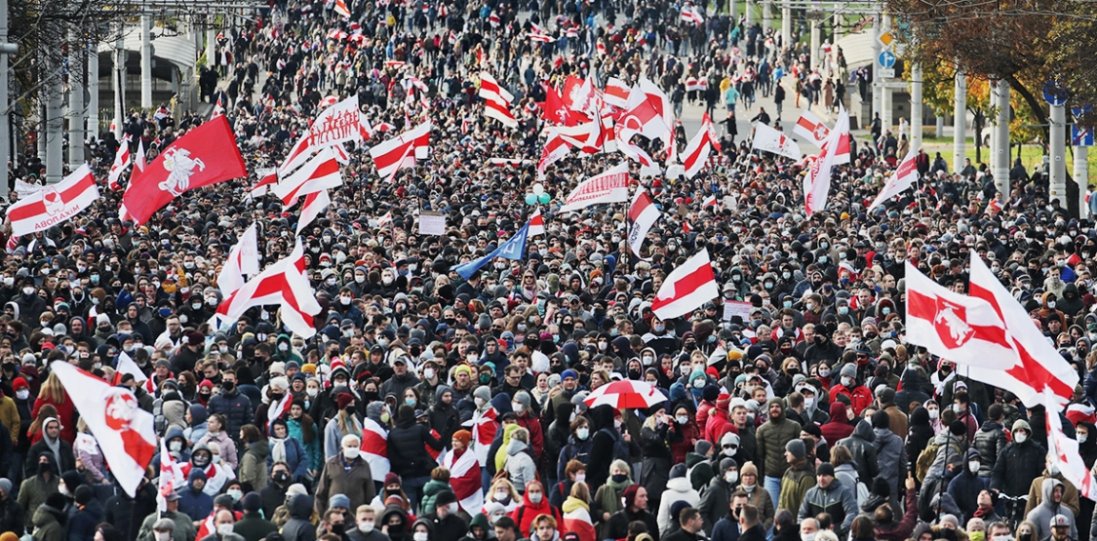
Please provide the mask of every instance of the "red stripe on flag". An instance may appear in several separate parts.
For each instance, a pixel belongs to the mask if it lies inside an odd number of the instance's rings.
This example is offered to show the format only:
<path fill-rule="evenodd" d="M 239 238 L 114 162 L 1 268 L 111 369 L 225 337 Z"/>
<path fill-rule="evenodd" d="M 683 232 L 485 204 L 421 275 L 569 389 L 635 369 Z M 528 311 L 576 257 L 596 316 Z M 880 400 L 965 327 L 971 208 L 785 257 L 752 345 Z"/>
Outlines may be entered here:
<path fill-rule="evenodd" d="M 31 197 L 39 196 L 37 200 L 32 200 L 28 199 L 26 204 L 20 205 L 18 201 L 9 211 L 8 215 L 9 221 L 15 221 L 29 219 L 38 216 L 43 216 L 46 212 L 44 203 L 40 196 L 45 192 L 41 192 Z M 68 189 L 60 193 L 63 203 L 67 204 L 78 197 L 85 191 L 90 188 L 95 186 L 94 176 L 90 174 L 82 178 L 75 184 Z"/>
<path fill-rule="evenodd" d="M 680 299 L 685 297 L 699 289 L 707 283 L 716 281 L 714 275 L 711 264 L 706 264 L 699 267 L 674 283 L 674 292 L 673 297 L 664 299 L 657 297 L 652 301 L 652 310 L 656 311 L 665 306 Z"/>

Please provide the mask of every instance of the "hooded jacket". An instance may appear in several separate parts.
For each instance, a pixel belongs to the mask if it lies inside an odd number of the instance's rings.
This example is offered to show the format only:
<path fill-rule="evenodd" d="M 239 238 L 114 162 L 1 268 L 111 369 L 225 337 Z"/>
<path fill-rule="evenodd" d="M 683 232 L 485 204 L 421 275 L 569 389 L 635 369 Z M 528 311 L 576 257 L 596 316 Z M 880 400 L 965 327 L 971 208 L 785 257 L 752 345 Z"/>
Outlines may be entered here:
<path fill-rule="evenodd" d="M 785 446 L 787 442 L 800 437 L 801 425 L 785 417 L 785 407 L 783 401 L 777 397 L 767 401 L 766 416 L 770 407 L 775 404 L 780 405 L 780 415 L 775 419 L 770 418 L 758 428 L 756 435 L 757 443 L 757 456 L 762 463 L 759 474 L 762 477 L 781 477 L 789 466 L 784 456 Z"/>
<path fill-rule="evenodd" d="M 283 526 L 281 530 L 282 537 L 287 541 L 315 541 L 316 527 L 310 523 L 310 518 L 312 513 L 313 501 L 312 497 L 305 494 L 292 496 L 288 503 L 290 518 Z"/>
<path fill-rule="evenodd" d="M 1051 535 L 1050 522 L 1056 514 L 1061 514 L 1067 517 L 1070 525 L 1070 539 L 1078 539 L 1078 534 L 1075 522 L 1075 513 L 1068 507 L 1060 503 L 1053 503 L 1052 498 L 1052 492 L 1055 487 L 1063 485 L 1058 479 L 1050 478 L 1045 478 L 1041 486 L 1041 493 L 1043 500 L 1040 505 L 1026 515 L 1026 520 L 1033 522 L 1036 526 L 1036 539 L 1045 539 Z"/>
<path fill-rule="evenodd" d="M 993 469 L 999 453 L 1008 444 L 1003 425 L 996 421 L 988 420 L 983 422 L 973 439 L 972 445 L 978 452 L 981 465 L 980 474 L 989 475 Z"/>
<path fill-rule="evenodd" d="M 439 385 L 435 388 L 433 404 L 430 408 L 429 417 L 431 427 L 438 431 L 441 441 L 448 442 L 454 432 L 460 428 L 460 418 L 455 406 L 457 399 L 457 394 L 451 387 L 444 385 Z M 451 404 L 446 404 L 441 400 L 442 396 L 446 392 L 451 393 L 452 399 Z"/>
<path fill-rule="evenodd" d="M 845 447 L 851 452 L 859 474 L 859 479 L 874 479 L 880 472 L 875 445 L 875 435 L 870 423 L 863 419 L 857 423 L 851 436 L 842 440 L 838 441 L 838 445 Z"/>
<path fill-rule="evenodd" d="M 529 447 L 527 443 L 517 438 L 512 437 L 506 447 L 505 469 L 511 482 L 519 493 L 525 493 L 527 485 L 536 479 L 537 471 L 536 466 L 528 451 Z"/>
<path fill-rule="evenodd" d="M 830 421 L 819 427 L 823 437 L 828 443 L 835 444 L 839 441 L 850 436 L 854 432 L 854 427 L 848 420 L 847 406 L 840 401 L 830 404 L 829 410 L 830 414 Z"/>
<path fill-rule="evenodd" d="M 1044 467 L 1046 450 L 1030 437 L 1024 443 L 1019 443 L 1015 440 L 1009 444 L 1001 451 L 993 469 L 991 481 L 991 487 L 1014 497 L 1027 494 L 1033 480 L 1040 475 Z"/>
<path fill-rule="evenodd" d="M 523 495 L 522 504 L 515 508 L 510 514 L 510 518 L 513 519 L 519 528 L 519 536 L 532 537 L 533 533 L 531 530 L 533 522 L 538 515 L 547 514 L 551 516 L 557 521 L 558 527 L 562 520 L 559 510 L 549 504 L 549 500 L 542 488 L 542 497 L 540 502 L 535 504 L 530 500 L 528 492 Z"/>
<path fill-rule="evenodd" d="M 698 507 L 700 500 L 700 495 L 692 486 L 686 477 L 671 478 L 667 483 L 666 488 L 661 497 L 656 517 L 659 528 L 661 534 L 666 534 L 671 525 L 677 523 L 677 517 L 671 517 L 671 508 L 675 502 L 684 501 L 692 508 Z"/>
<path fill-rule="evenodd" d="M 392 471 L 404 477 L 426 477 L 430 475 L 431 470 L 437 466 L 436 462 L 426 451 L 425 446 L 429 445 L 439 451 L 443 449 L 443 443 L 430 434 L 430 429 L 425 426 L 415 423 L 414 412 L 409 406 L 401 406 L 398 411 L 396 426 L 389 432 L 387 449 Z"/>

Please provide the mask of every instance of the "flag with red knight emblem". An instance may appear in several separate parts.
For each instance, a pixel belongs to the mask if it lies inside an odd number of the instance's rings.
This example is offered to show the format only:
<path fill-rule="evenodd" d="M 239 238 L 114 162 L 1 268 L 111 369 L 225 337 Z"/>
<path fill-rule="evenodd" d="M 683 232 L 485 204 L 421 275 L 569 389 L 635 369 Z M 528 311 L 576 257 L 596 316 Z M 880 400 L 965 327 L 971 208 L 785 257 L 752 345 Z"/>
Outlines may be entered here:
<path fill-rule="evenodd" d="M 119 387 L 113 387 L 97 377 L 65 361 L 56 361 L 50 364 L 51 371 L 56 374 L 80 415 L 97 441 L 115 478 L 128 495 L 134 496 L 148 466 L 156 452 L 156 436 L 153 423 L 153 416 L 139 407 L 136 399 L 130 391 Z"/>
<path fill-rule="evenodd" d="M 716 282 L 709 254 L 706 248 L 675 269 L 667 276 L 652 302 L 652 309 L 661 321 L 688 314 L 720 295 L 719 287 Z"/>

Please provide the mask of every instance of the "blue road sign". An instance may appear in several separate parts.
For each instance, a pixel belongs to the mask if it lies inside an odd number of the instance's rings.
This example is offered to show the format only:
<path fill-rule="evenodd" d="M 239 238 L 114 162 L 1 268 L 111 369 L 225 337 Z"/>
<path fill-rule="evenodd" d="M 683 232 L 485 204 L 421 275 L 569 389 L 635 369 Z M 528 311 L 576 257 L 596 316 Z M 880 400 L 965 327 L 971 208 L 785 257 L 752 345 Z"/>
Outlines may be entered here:
<path fill-rule="evenodd" d="M 884 51 L 880 53 L 878 59 L 878 63 L 882 68 L 886 69 L 890 69 L 894 67 L 896 63 L 897 59 L 896 55 L 889 51 Z"/>
<path fill-rule="evenodd" d="M 1069 91 L 1057 81 L 1048 81 L 1043 87 L 1043 97 L 1051 106 L 1063 106 L 1069 97 Z"/>

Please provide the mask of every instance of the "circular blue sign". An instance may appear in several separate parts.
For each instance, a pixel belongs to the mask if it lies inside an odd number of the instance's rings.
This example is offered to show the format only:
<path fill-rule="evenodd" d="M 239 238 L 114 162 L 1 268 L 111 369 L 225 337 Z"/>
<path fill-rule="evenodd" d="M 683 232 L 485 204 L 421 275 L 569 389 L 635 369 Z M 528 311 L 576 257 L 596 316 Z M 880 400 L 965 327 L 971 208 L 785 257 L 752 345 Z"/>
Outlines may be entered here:
<path fill-rule="evenodd" d="M 895 54 L 889 51 L 884 51 L 880 53 L 878 58 L 878 62 L 881 67 L 885 69 L 890 69 L 894 67 L 896 63 L 897 59 Z"/>
<path fill-rule="evenodd" d="M 1048 81 L 1043 87 L 1043 97 L 1051 106 L 1061 106 L 1065 104 L 1069 97 L 1069 91 L 1057 81 Z"/>

